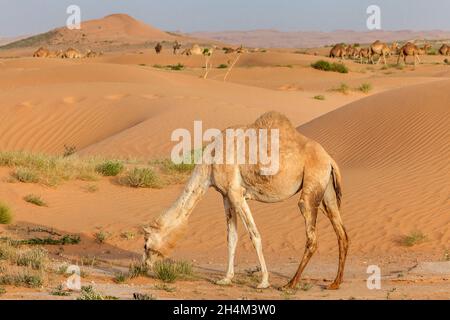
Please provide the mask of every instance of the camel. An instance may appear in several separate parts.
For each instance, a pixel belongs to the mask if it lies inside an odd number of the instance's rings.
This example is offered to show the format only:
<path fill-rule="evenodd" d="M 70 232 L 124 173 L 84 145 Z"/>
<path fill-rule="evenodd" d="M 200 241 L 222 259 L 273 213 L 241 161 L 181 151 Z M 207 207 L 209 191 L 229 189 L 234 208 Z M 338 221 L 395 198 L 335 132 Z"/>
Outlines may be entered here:
<path fill-rule="evenodd" d="M 42 58 L 46 58 L 50 55 L 50 51 L 46 48 L 40 47 L 42 48 L 39 48 L 35 53 L 34 51 L 33 57 Z"/>
<path fill-rule="evenodd" d="M 63 58 L 72 59 L 79 59 L 83 58 L 83 55 L 77 50 L 72 48 L 68 48 L 64 53 Z"/>
<path fill-rule="evenodd" d="M 262 174 L 263 167 L 260 161 L 253 165 L 219 164 L 214 161 L 197 165 L 190 179 L 181 195 L 170 208 L 145 229 L 144 262 L 151 269 L 156 261 L 166 257 L 186 226 L 188 219 L 195 207 L 211 186 L 222 195 L 224 204 L 228 229 L 228 265 L 226 276 L 216 284 L 223 285 L 230 285 L 234 276 L 234 258 L 238 239 L 237 228 L 237 217 L 241 218 L 252 241 L 260 263 L 262 278 L 258 286 L 261 289 L 270 287 L 269 276 L 262 249 L 262 240 L 246 200 L 253 200 L 265 203 L 272 203 L 285 201 L 295 195 L 300 194 L 298 205 L 300 212 L 304 217 L 306 228 L 306 244 L 304 253 L 295 276 L 285 287 L 292 288 L 296 287 L 306 266 L 317 248 L 316 220 L 319 208 L 329 218 L 337 236 L 339 248 L 339 264 L 337 276 L 328 289 L 338 289 L 343 280 L 344 267 L 348 249 L 348 237 L 340 216 L 340 207 L 342 195 L 340 170 L 337 165 L 320 144 L 301 135 L 285 116 L 276 112 L 268 112 L 257 119 L 255 123 L 249 126 L 235 127 L 233 129 L 262 129 L 279 129 L 279 169 L 277 173 L 267 176 Z M 218 138 L 205 148 L 207 149 L 217 142 Z M 234 149 L 237 143 L 233 141 L 230 145 Z M 230 142 L 222 142 L 221 147 Z M 273 144 L 270 152 L 274 151 Z"/>
<path fill-rule="evenodd" d="M 331 58 L 338 58 L 345 59 L 346 53 L 346 48 L 341 44 L 336 44 L 331 50 L 329 56 Z"/>
<path fill-rule="evenodd" d="M 351 45 L 349 45 L 346 49 L 346 56 L 349 58 L 356 58 L 357 54 L 358 56 L 358 52 L 357 48 Z"/>
<path fill-rule="evenodd" d="M 158 42 L 154 49 L 156 50 L 154 51 L 158 54 L 159 54 L 161 53 L 163 48 L 161 44 L 161 43 Z"/>
<path fill-rule="evenodd" d="M 377 39 L 369 48 L 369 58 L 373 65 L 375 63 L 373 59 L 374 55 L 379 55 L 379 59 L 378 59 L 377 63 L 378 65 L 380 61 L 382 57 L 383 58 L 385 66 L 387 64 L 386 57 L 390 55 L 391 50 L 386 44 L 381 42 Z"/>
<path fill-rule="evenodd" d="M 397 62 L 398 65 L 402 57 L 406 65 L 406 60 L 407 56 L 414 56 L 414 65 L 416 65 L 416 61 L 418 61 L 420 65 L 421 62 L 419 57 L 420 53 L 420 49 L 414 44 L 410 42 L 407 42 L 400 50 Z"/>
<path fill-rule="evenodd" d="M 439 52 L 440 54 L 445 56 L 450 55 L 450 46 L 446 44 L 443 44 L 439 50 Z"/>
<path fill-rule="evenodd" d="M 101 52 L 96 52 L 89 49 L 86 53 L 85 57 L 88 58 L 94 58 L 102 56 L 104 54 Z"/>
<path fill-rule="evenodd" d="M 176 55 L 178 50 L 180 50 L 182 46 L 178 41 L 175 41 L 175 42 L 173 46 L 173 54 Z"/>
<path fill-rule="evenodd" d="M 424 44 L 422 48 L 419 48 L 419 54 L 422 55 L 427 55 L 429 50 L 433 47 L 429 44 Z"/>
<path fill-rule="evenodd" d="M 59 51 L 49 51 L 49 53 L 47 57 L 50 58 L 62 58 L 64 54 L 62 50 L 57 50 Z"/>
<path fill-rule="evenodd" d="M 195 55 L 203 55 L 205 48 L 203 48 L 196 44 L 195 43 L 192 47 L 187 49 L 182 52 L 182 55 L 188 55 L 186 56 Z"/>
<path fill-rule="evenodd" d="M 398 54 L 399 52 L 399 48 L 400 50 L 399 44 L 397 42 L 393 42 L 391 46 L 391 50 L 390 48 L 391 53 Z"/>
<path fill-rule="evenodd" d="M 368 48 L 361 48 L 359 51 L 358 55 L 360 59 L 360 63 L 362 64 L 365 63 L 363 59 L 367 59 L 367 63 L 369 63 L 370 57 L 370 49 Z"/>

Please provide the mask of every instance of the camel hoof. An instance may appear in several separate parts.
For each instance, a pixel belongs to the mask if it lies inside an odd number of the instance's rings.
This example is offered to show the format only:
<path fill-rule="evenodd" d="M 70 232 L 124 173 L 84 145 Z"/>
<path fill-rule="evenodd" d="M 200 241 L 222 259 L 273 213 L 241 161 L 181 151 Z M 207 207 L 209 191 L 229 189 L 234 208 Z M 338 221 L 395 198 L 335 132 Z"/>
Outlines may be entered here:
<path fill-rule="evenodd" d="M 227 278 L 226 278 L 216 281 L 216 284 L 222 286 L 228 286 L 232 284 L 232 280 Z"/>
<path fill-rule="evenodd" d="M 327 290 L 338 290 L 340 286 L 340 284 L 333 282 L 335 283 L 333 283 L 327 287 Z"/>
<path fill-rule="evenodd" d="M 268 281 L 264 281 L 260 283 L 257 287 L 257 289 L 266 289 L 270 287 L 270 285 Z"/>

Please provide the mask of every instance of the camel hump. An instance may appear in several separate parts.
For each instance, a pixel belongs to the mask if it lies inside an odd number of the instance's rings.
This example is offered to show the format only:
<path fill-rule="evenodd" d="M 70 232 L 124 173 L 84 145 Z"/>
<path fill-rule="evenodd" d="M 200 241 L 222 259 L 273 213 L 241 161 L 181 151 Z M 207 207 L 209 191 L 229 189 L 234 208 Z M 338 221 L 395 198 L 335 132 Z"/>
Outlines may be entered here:
<path fill-rule="evenodd" d="M 276 128 L 289 127 L 293 128 L 292 124 L 288 118 L 285 115 L 275 111 L 271 111 L 264 114 L 258 118 L 255 122 L 255 126 L 259 128 Z"/>

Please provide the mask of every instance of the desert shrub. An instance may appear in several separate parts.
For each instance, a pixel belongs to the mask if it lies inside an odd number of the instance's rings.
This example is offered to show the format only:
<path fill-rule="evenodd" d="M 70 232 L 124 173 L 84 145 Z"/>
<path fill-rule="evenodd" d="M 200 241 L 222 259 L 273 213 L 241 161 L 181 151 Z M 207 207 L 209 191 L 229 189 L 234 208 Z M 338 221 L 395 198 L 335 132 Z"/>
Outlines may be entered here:
<path fill-rule="evenodd" d="M 311 63 L 311 67 L 318 70 L 335 72 L 342 73 L 348 73 L 349 71 L 348 69 L 344 64 L 340 63 L 331 63 L 327 61 L 323 60 L 319 60 L 312 64 Z"/>
<path fill-rule="evenodd" d="M 43 284 L 43 280 L 41 275 L 36 273 L 32 273 L 26 270 L 19 273 L 13 274 L 6 274 L 0 275 L 0 285 L 10 285 L 19 287 L 23 287 L 34 288 L 41 287 Z"/>
<path fill-rule="evenodd" d="M 340 86 L 334 89 L 331 90 L 334 91 L 339 92 L 346 95 L 349 94 L 350 90 L 350 88 L 347 84 L 343 83 Z"/>
<path fill-rule="evenodd" d="M 62 285 L 58 285 L 52 292 L 50 292 L 51 295 L 56 296 L 70 296 L 71 294 L 69 291 L 65 291 Z"/>
<path fill-rule="evenodd" d="M 427 237 L 420 231 L 414 231 L 409 234 L 404 236 L 403 236 L 400 242 L 403 246 L 411 247 L 418 244 L 423 243 L 426 239 Z"/>
<path fill-rule="evenodd" d="M 162 188 L 162 182 L 155 172 L 149 168 L 135 168 L 130 171 L 119 181 L 123 184 L 135 188 Z"/>
<path fill-rule="evenodd" d="M 63 157 L 68 157 L 73 155 L 77 152 L 77 148 L 76 146 L 72 146 L 64 145 L 64 148 Z"/>
<path fill-rule="evenodd" d="M 153 295 L 149 294 L 151 295 L 139 293 L 134 293 L 133 295 L 133 299 L 136 300 L 156 300 L 156 299 Z"/>
<path fill-rule="evenodd" d="M 22 266 L 29 267 L 36 270 L 41 270 L 45 268 L 48 261 L 48 256 L 47 251 L 41 248 L 34 248 L 23 251 L 19 251 L 14 259 L 14 261 L 18 266 Z"/>
<path fill-rule="evenodd" d="M 369 93 L 372 89 L 372 85 L 369 83 L 363 83 L 359 88 L 358 86 L 358 90 L 366 94 Z"/>
<path fill-rule="evenodd" d="M 183 64 L 179 63 L 175 65 L 167 65 L 166 68 L 167 69 L 174 71 L 180 71 L 186 68 L 185 67 Z"/>
<path fill-rule="evenodd" d="M 29 203 L 33 204 L 37 206 L 47 206 L 47 203 L 39 196 L 31 194 L 24 196 L 24 200 Z"/>
<path fill-rule="evenodd" d="M 99 187 L 97 185 L 93 184 L 90 184 L 84 187 L 84 189 L 85 191 L 90 193 L 94 193 L 98 191 L 99 191 Z"/>
<path fill-rule="evenodd" d="M 11 223 L 12 219 L 12 215 L 11 210 L 8 206 L 0 202 L 0 224 L 7 224 Z"/>
<path fill-rule="evenodd" d="M 181 276 L 187 276 L 192 275 L 192 265 L 186 262 L 177 262 L 169 260 L 163 260 L 155 263 L 154 268 L 155 277 L 158 279 L 168 283 L 172 283 Z"/>
<path fill-rule="evenodd" d="M 106 241 L 110 236 L 110 234 L 106 232 L 102 231 L 100 231 L 95 233 L 94 234 L 94 238 L 97 243 L 102 244 L 106 242 Z"/>
<path fill-rule="evenodd" d="M 118 298 L 110 296 L 105 296 L 98 292 L 91 286 L 82 286 L 80 296 L 76 299 L 79 300 L 117 300 Z"/>
<path fill-rule="evenodd" d="M 313 97 L 315 100 L 319 100 L 322 101 L 326 99 L 324 95 L 317 95 Z"/>
<path fill-rule="evenodd" d="M 227 69 L 228 67 L 228 65 L 226 64 L 221 64 L 216 68 L 221 69 Z"/>
<path fill-rule="evenodd" d="M 148 268 L 146 264 L 139 262 L 132 262 L 129 267 L 128 276 L 131 278 L 136 278 L 142 276 L 146 276 L 148 273 Z"/>
<path fill-rule="evenodd" d="M 128 278 L 129 277 L 125 274 L 121 272 L 117 273 L 116 273 L 114 277 L 114 282 L 119 284 L 122 283 L 126 282 Z"/>
<path fill-rule="evenodd" d="M 104 176 L 109 176 L 107 177 L 116 176 L 119 174 L 124 170 L 124 166 L 122 162 L 113 160 L 108 160 L 96 166 L 96 172 Z"/>
<path fill-rule="evenodd" d="M 39 182 L 39 175 L 35 170 L 28 168 L 22 167 L 20 167 L 15 170 L 11 174 L 13 178 L 14 178 L 18 181 L 24 183 L 35 183 Z"/>

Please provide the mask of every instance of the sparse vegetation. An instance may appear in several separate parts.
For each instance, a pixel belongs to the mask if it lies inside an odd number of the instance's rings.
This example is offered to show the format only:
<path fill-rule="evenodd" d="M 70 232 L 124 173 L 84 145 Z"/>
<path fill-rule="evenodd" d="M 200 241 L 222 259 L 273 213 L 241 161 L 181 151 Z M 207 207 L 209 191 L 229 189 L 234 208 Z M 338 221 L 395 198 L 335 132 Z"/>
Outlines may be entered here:
<path fill-rule="evenodd" d="M 85 191 L 90 193 L 94 193 L 98 191 L 99 191 L 99 187 L 97 185 L 93 184 L 90 184 L 84 187 L 84 189 Z"/>
<path fill-rule="evenodd" d="M 24 183 L 35 183 L 39 182 L 39 180 L 38 173 L 34 170 L 30 168 L 26 168 L 20 167 L 18 168 L 12 172 L 11 176 L 18 181 Z"/>
<path fill-rule="evenodd" d="M 75 146 L 64 145 L 64 150 L 63 157 L 69 157 L 73 155 L 77 152 L 77 147 Z"/>
<path fill-rule="evenodd" d="M 360 87 L 359 86 L 357 90 L 362 92 L 366 94 L 368 94 L 372 89 L 372 85 L 369 83 L 362 83 Z"/>
<path fill-rule="evenodd" d="M 0 285 L 10 285 L 20 287 L 37 288 L 43 286 L 43 280 L 41 275 L 37 273 L 33 273 L 27 270 L 22 270 L 21 272 L 8 274 L 4 274 L 0 275 Z"/>
<path fill-rule="evenodd" d="M 186 262 L 179 262 L 168 260 L 163 260 L 155 263 L 154 267 L 155 277 L 160 280 L 164 282 L 171 283 L 176 281 L 179 277 L 184 276 L 189 276 L 193 273 L 191 264 Z"/>
<path fill-rule="evenodd" d="M 119 283 L 117 284 L 123 283 L 127 281 L 128 277 L 127 275 L 121 272 L 120 272 L 116 274 L 115 274 L 114 278 L 114 282 Z"/>
<path fill-rule="evenodd" d="M 69 291 L 65 291 L 62 285 L 60 285 L 56 287 L 50 294 L 54 296 L 70 296 L 71 294 Z"/>
<path fill-rule="evenodd" d="M 124 239 L 129 240 L 131 240 L 135 238 L 135 234 L 133 232 L 129 231 L 125 231 L 121 233 L 121 237 Z"/>
<path fill-rule="evenodd" d="M 104 176 L 110 177 L 119 175 L 124 169 L 124 165 L 121 161 L 113 160 L 108 160 L 96 166 L 96 172 Z"/>
<path fill-rule="evenodd" d="M 97 231 L 99 232 L 94 233 L 94 238 L 97 243 L 102 244 L 106 242 L 106 241 L 110 236 L 110 234 L 106 232 L 102 231 Z"/>
<path fill-rule="evenodd" d="M 3 224 L 10 224 L 12 220 L 12 216 L 11 209 L 6 205 L 0 202 L 0 225 Z"/>
<path fill-rule="evenodd" d="M 18 251 L 13 259 L 16 265 L 21 266 L 28 267 L 35 270 L 42 270 L 45 268 L 48 261 L 48 256 L 47 251 L 41 248 L 33 248 L 22 251 Z"/>
<path fill-rule="evenodd" d="M 130 278 L 136 278 L 142 276 L 147 276 L 148 272 L 148 266 L 140 262 L 134 262 L 129 266 L 129 270 L 128 275 Z"/>
<path fill-rule="evenodd" d="M 153 68 L 162 69 L 170 70 L 175 71 L 180 71 L 185 69 L 185 66 L 183 64 L 179 63 L 175 65 L 167 65 L 165 66 L 157 64 L 153 65 Z"/>
<path fill-rule="evenodd" d="M 34 238 L 19 240 L 15 240 L 7 238 L 0 238 L 0 240 L 4 241 L 8 241 L 10 243 L 14 246 L 27 245 L 67 245 L 76 244 L 80 243 L 81 239 L 80 236 L 76 235 L 65 235 L 59 238 L 50 238 L 52 237 L 44 238 Z"/>
<path fill-rule="evenodd" d="M 216 68 L 221 69 L 227 69 L 228 67 L 228 65 L 226 64 L 221 64 Z"/>
<path fill-rule="evenodd" d="M 311 67 L 318 70 L 335 72 L 342 73 L 348 73 L 349 71 L 347 67 L 344 64 L 340 63 L 331 63 L 327 61 L 323 60 L 319 60 L 312 64 L 311 63 Z"/>
<path fill-rule="evenodd" d="M 145 294 L 139 293 L 134 293 L 133 295 L 133 299 L 136 300 L 156 300 L 156 298 L 152 295 Z"/>
<path fill-rule="evenodd" d="M 154 188 L 158 189 L 163 187 L 163 184 L 161 180 L 153 170 L 149 168 L 135 168 L 129 171 L 128 171 L 126 175 L 119 180 L 121 184 L 129 186 L 135 188 Z"/>
<path fill-rule="evenodd" d="M 322 101 L 326 100 L 325 96 L 323 95 L 317 95 L 313 97 L 313 99 Z"/>
<path fill-rule="evenodd" d="M 32 194 L 31 194 L 24 196 L 24 200 L 29 203 L 33 204 L 37 206 L 45 207 L 48 206 L 47 204 L 40 196 Z"/>
<path fill-rule="evenodd" d="M 117 297 L 109 296 L 105 296 L 98 292 L 91 286 L 83 286 L 81 289 L 81 293 L 77 300 L 118 300 L 118 298 Z"/>
<path fill-rule="evenodd" d="M 163 283 L 165 284 L 157 284 L 153 287 L 157 290 L 160 290 L 168 292 L 175 292 L 176 290 L 176 288 L 175 287 L 171 287 L 167 286 L 167 284 Z"/>
<path fill-rule="evenodd" d="M 427 237 L 420 231 L 414 231 L 409 234 L 410 235 L 405 235 L 405 236 L 401 238 L 400 242 L 403 246 L 410 247 L 422 243 L 426 240 Z"/>
<path fill-rule="evenodd" d="M 339 92 L 343 94 L 348 95 L 350 91 L 350 87 L 346 84 L 345 83 L 341 83 L 341 85 L 339 87 L 332 89 L 332 91 Z"/>

